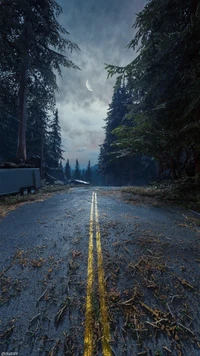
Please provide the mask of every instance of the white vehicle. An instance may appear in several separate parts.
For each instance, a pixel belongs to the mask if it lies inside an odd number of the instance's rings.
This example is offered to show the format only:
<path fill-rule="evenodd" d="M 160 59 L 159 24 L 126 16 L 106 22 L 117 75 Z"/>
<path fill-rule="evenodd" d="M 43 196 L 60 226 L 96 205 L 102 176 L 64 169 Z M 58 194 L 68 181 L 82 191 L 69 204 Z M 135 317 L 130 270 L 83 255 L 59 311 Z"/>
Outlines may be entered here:
<path fill-rule="evenodd" d="M 90 185 L 90 183 L 85 181 L 74 179 L 73 178 L 72 183 L 79 185 L 77 184 L 84 185 Z"/>
<path fill-rule="evenodd" d="M 3 195 L 18 193 L 22 194 L 35 193 L 36 189 L 40 188 L 41 187 L 41 183 L 40 172 L 39 168 L 0 168 L 0 196 Z"/>

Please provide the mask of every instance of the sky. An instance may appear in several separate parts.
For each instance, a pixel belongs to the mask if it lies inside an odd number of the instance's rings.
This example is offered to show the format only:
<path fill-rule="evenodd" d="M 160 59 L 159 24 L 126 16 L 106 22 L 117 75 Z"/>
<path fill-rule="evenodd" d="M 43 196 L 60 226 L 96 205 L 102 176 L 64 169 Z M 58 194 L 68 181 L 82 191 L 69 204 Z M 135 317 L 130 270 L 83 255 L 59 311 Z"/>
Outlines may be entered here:
<path fill-rule="evenodd" d="M 136 56 L 132 49 L 125 48 L 134 36 L 135 30 L 132 26 L 138 13 L 143 9 L 146 1 L 142 0 L 102 0 L 98 1 L 94 0 L 58 0 L 59 5 L 62 7 L 63 11 L 58 20 L 61 25 L 69 32 L 68 39 L 77 44 L 81 51 L 71 53 L 66 51 L 67 57 L 73 61 L 81 70 L 63 68 L 62 74 L 62 78 L 58 78 L 58 85 L 60 89 L 56 96 L 57 105 L 62 133 L 62 142 L 64 151 L 64 159 L 69 159 L 72 169 L 75 165 L 75 160 L 78 159 L 81 168 L 86 168 L 89 159 L 92 166 L 97 164 L 100 150 L 99 146 L 103 143 L 105 136 L 105 132 L 104 128 L 107 114 L 108 106 L 112 99 L 115 78 L 107 79 L 107 73 L 105 69 L 105 63 L 119 66 L 123 66 L 131 62 Z M 86 80 L 88 80 L 93 92 L 89 91 L 86 87 Z"/>

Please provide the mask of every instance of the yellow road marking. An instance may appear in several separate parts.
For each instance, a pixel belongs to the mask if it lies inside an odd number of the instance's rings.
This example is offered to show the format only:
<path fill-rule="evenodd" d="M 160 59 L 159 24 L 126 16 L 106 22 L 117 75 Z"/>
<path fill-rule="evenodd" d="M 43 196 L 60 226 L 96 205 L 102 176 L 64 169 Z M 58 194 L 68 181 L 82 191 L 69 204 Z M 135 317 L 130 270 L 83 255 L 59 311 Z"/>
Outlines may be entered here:
<path fill-rule="evenodd" d="M 89 242 L 88 255 L 88 275 L 87 280 L 88 278 L 87 285 L 86 307 L 85 332 L 84 341 L 84 356 L 92 356 L 93 354 L 93 319 L 92 300 L 92 296 L 93 274 L 93 232 L 94 226 L 93 228 L 94 202 L 94 193 L 93 191 L 92 198 L 91 206 L 90 219 Z"/>
<path fill-rule="evenodd" d="M 97 255 L 98 277 L 99 298 L 100 304 L 100 310 L 102 330 L 102 351 L 104 356 L 112 356 L 111 348 L 109 344 L 110 340 L 110 327 L 108 319 L 108 314 L 106 304 L 106 294 L 104 278 L 103 259 L 102 251 L 101 246 L 101 240 L 99 222 L 98 216 L 97 199 L 97 195 L 93 191 L 92 197 L 90 217 L 89 243 L 88 254 L 88 261 L 87 284 L 86 307 L 85 329 L 84 342 L 84 356 L 93 356 L 93 313 L 92 302 L 93 282 L 94 278 L 93 263 L 93 247 L 94 225 L 94 221 L 96 226 L 96 243 Z M 95 215 L 95 221 L 93 220 Z"/>
<path fill-rule="evenodd" d="M 95 194 L 95 211 L 96 233 L 96 239 L 97 255 L 98 277 L 99 296 L 100 300 L 100 313 L 101 317 L 102 333 L 103 333 L 102 338 L 102 347 L 103 355 L 106 356 L 111 356 L 112 354 L 111 348 L 109 344 L 110 340 L 110 327 L 108 319 L 108 315 L 105 298 L 106 296 L 105 283 L 104 279 L 103 258 L 101 246 L 101 240 L 99 222 L 98 218 L 97 197 L 96 192 Z"/>

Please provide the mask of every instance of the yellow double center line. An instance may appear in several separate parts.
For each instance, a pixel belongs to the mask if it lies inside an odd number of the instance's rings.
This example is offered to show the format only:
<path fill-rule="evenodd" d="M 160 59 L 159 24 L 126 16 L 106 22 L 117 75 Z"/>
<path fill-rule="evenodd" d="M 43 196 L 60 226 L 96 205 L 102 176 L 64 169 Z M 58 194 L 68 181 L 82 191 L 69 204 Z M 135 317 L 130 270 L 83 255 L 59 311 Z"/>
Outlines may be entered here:
<path fill-rule="evenodd" d="M 98 216 L 97 199 L 97 195 L 93 191 L 92 197 L 90 219 L 89 241 L 88 256 L 88 270 L 87 285 L 86 308 L 85 330 L 84 345 L 84 356 L 93 356 L 93 332 L 94 328 L 93 323 L 93 311 L 92 304 L 93 284 L 94 278 L 93 259 L 94 261 L 93 252 L 93 246 L 94 232 L 96 232 L 96 242 L 97 256 L 98 278 L 99 297 L 100 309 L 101 322 L 102 330 L 102 351 L 104 356 L 112 356 L 112 352 L 109 344 L 110 340 L 110 328 L 109 324 L 105 298 L 106 298 L 106 294 L 104 278 L 103 259 L 102 251 L 101 246 L 101 239 L 99 223 Z"/>

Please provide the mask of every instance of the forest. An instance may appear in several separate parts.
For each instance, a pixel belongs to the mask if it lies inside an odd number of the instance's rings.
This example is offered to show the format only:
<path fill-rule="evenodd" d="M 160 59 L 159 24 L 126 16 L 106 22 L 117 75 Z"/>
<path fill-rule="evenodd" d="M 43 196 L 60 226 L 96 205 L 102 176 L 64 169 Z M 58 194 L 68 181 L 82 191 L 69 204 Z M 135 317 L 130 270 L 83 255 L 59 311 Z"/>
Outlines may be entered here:
<path fill-rule="evenodd" d="M 63 157 L 61 138 L 61 128 L 59 122 L 59 115 L 56 106 L 55 94 L 58 89 L 57 76 L 61 75 L 61 67 L 79 69 L 66 55 L 66 50 L 70 53 L 74 50 L 79 51 L 79 47 L 67 38 L 68 32 L 59 23 L 57 19 L 63 9 L 53 0 L 44 0 L 40 1 L 30 0 L 15 1 L 2 0 L 0 15 L 0 35 L 1 47 L 0 70 L 1 74 L 0 79 L 0 162 L 29 162 L 32 157 L 39 158 L 41 167 L 47 166 L 58 168 Z"/>
<path fill-rule="evenodd" d="M 81 180 L 97 186 L 101 185 L 101 177 L 99 173 L 99 169 L 97 164 L 93 166 L 91 166 L 91 164 L 90 160 L 89 160 L 86 168 L 82 169 L 80 167 L 79 161 L 80 160 L 76 159 L 74 169 L 71 165 L 69 161 L 69 159 L 68 158 L 64 169 L 64 174 L 67 181 L 70 182 L 75 179 L 76 180 Z"/>
<path fill-rule="evenodd" d="M 127 46 L 133 53 L 133 61 L 122 68 L 113 64 L 106 64 L 106 70 L 109 77 L 115 76 L 116 81 L 105 121 L 105 139 L 100 148 L 98 170 L 101 175 L 101 181 L 98 177 L 99 184 L 120 185 L 145 184 L 154 179 L 169 179 L 176 180 L 184 176 L 194 177 L 197 185 L 200 185 L 200 92 L 199 88 L 200 84 L 200 6 L 198 0 L 149 0 L 142 11 L 138 13 L 133 28 L 136 34 Z M 41 170 L 44 166 L 59 168 L 63 159 L 59 113 L 56 107 L 55 93 L 58 89 L 57 80 L 63 67 L 79 70 L 78 66 L 69 59 L 65 52 L 79 51 L 79 46 L 68 39 L 68 32 L 57 22 L 62 9 L 55 0 L 29 1 L 24 0 L 18 1 L 1 0 L 0 35 L 1 47 L 0 70 L 0 162 L 30 162 L 31 157 L 39 157 Z M 87 167 L 85 171 L 77 175 L 87 179 Z"/>
<path fill-rule="evenodd" d="M 184 176 L 195 177 L 196 185 L 200 185 L 200 89 L 200 5 L 198 0 L 152 0 L 147 2 L 145 8 L 139 13 L 133 26 L 135 30 L 135 36 L 128 45 L 129 49 L 138 52 L 133 61 L 124 67 L 107 64 L 108 77 L 117 76 L 113 97 L 108 112 L 105 129 L 106 135 L 105 140 L 101 147 L 99 162 L 100 169 L 105 178 L 115 184 L 135 182 L 139 176 L 142 168 L 150 179 L 156 173 L 156 177 L 162 179 L 166 178 L 176 180 Z"/>

